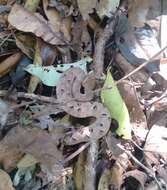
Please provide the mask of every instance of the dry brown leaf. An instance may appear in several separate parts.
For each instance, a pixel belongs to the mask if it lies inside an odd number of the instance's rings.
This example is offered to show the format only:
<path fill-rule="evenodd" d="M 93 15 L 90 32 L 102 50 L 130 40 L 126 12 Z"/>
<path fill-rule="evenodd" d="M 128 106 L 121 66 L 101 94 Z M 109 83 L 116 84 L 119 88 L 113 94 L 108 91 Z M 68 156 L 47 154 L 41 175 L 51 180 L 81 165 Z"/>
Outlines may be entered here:
<path fill-rule="evenodd" d="M 62 34 L 56 31 L 52 24 L 46 21 L 41 15 L 32 13 L 27 10 L 21 6 L 17 4 L 13 5 L 10 13 L 8 17 L 8 20 L 10 24 L 19 30 L 26 32 L 30 32 L 35 34 L 38 37 L 40 37 L 45 41 L 51 44 L 56 45 L 63 45 L 67 43 L 69 43 L 68 42 Z"/>
<path fill-rule="evenodd" d="M 0 63 L 0 76 L 2 76 L 10 72 L 13 67 L 15 67 L 21 57 L 22 54 L 20 53 L 16 53 L 12 55 Z"/>
<path fill-rule="evenodd" d="M 109 185 L 112 189 L 114 189 L 120 190 L 120 189 L 123 182 L 123 172 L 127 169 L 128 165 L 128 156 L 124 153 L 118 157 L 113 166 L 111 169 L 105 169 L 100 179 L 98 187 L 98 190 L 108 190 Z"/>
<path fill-rule="evenodd" d="M 34 57 L 34 53 L 35 39 L 32 35 L 28 34 L 25 34 L 19 33 L 15 35 L 16 44 L 19 49 L 31 59 Z"/>
<path fill-rule="evenodd" d="M 36 42 L 35 49 L 34 61 L 32 62 L 36 65 L 42 65 L 42 59 L 40 53 L 40 46 L 39 42 L 40 44 L 40 39 L 38 40 L 37 38 Z M 36 89 L 39 83 L 40 83 L 40 79 L 37 77 L 32 75 L 29 82 L 28 91 L 29 93 L 33 93 Z"/>
<path fill-rule="evenodd" d="M 84 150 L 83 152 L 81 152 L 75 165 L 74 170 L 74 179 L 77 190 L 84 190 L 84 182 L 85 170 L 86 156 L 85 152 L 86 153 Z"/>
<path fill-rule="evenodd" d="M 133 128 L 133 126 L 138 127 L 147 128 L 147 124 L 146 117 L 142 109 L 141 108 L 139 101 L 137 97 L 137 93 L 135 88 L 129 84 L 123 83 L 121 84 L 119 84 L 118 87 L 120 91 L 121 95 L 125 102 L 127 106 L 130 116 L 130 121 Z"/>
<path fill-rule="evenodd" d="M 82 57 L 90 56 L 92 53 L 92 43 L 90 35 L 87 29 L 87 23 L 86 23 L 82 20 L 79 21 L 75 23 L 74 24 L 72 30 L 72 42 L 74 50 L 77 52 L 79 58 L 84 58 Z"/>
<path fill-rule="evenodd" d="M 77 0 L 79 9 L 80 9 L 81 14 L 84 20 L 88 19 L 89 17 L 89 13 L 92 13 L 94 8 L 96 7 L 97 1 L 98 0 Z"/>
<path fill-rule="evenodd" d="M 43 0 L 43 5 L 45 13 L 45 14 L 47 17 L 49 21 L 52 25 L 55 31 L 63 33 L 65 37 L 69 42 L 71 38 L 70 34 L 71 28 L 71 17 L 62 18 L 58 11 L 54 8 L 49 8 L 48 5 L 48 0 Z"/>
<path fill-rule="evenodd" d="M 151 129 L 148 134 L 145 144 L 144 149 L 145 151 L 149 151 L 163 154 L 167 157 L 167 148 L 166 150 L 167 144 L 167 128 L 164 126 L 160 126 L 157 124 L 155 124 Z M 166 120 L 166 118 L 163 119 Z"/>
<path fill-rule="evenodd" d="M 14 188 L 11 180 L 9 175 L 4 171 L 0 169 L 0 190 L 14 190 Z"/>
<path fill-rule="evenodd" d="M 13 156 L 17 155 L 21 153 L 29 153 L 33 155 L 37 160 L 45 166 L 46 166 L 48 170 L 56 176 L 60 175 L 60 172 L 62 168 L 62 156 L 61 152 L 57 150 L 58 136 L 56 135 L 60 135 L 54 133 L 50 134 L 45 131 L 33 128 L 28 128 L 16 127 L 12 129 L 11 129 L 0 143 L 0 162 L 4 163 L 4 161 L 9 160 L 13 160 Z"/>

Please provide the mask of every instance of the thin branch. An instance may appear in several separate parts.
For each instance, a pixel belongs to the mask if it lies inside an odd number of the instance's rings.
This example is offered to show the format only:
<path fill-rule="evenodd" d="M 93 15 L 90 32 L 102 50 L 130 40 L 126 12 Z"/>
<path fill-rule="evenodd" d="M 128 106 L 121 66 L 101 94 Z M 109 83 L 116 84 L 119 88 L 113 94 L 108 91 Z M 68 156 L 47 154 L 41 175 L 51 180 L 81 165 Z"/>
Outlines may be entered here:
<path fill-rule="evenodd" d="M 90 144 L 89 142 L 87 143 L 86 143 L 79 148 L 78 149 L 77 151 L 76 151 L 66 158 L 65 157 L 64 163 L 66 163 L 71 160 L 78 155 L 87 148 Z"/>
<path fill-rule="evenodd" d="M 140 70 L 145 66 L 152 61 L 158 56 L 162 53 L 167 49 L 167 45 L 163 48 L 153 56 L 147 61 L 142 64 L 138 67 L 128 74 L 124 76 L 124 77 L 119 80 L 115 82 L 116 85 L 120 83 L 125 79 L 128 78 Z"/>

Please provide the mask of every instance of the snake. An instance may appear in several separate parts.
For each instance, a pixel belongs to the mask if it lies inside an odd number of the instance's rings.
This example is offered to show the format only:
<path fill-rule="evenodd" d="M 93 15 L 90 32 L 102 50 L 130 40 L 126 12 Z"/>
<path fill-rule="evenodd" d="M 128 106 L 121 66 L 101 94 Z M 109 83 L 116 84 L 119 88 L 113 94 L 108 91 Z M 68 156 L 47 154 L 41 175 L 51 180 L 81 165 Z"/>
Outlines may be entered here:
<path fill-rule="evenodd" d="M 91 125 L 78 127 L 71 133 L 67 133 L 65 136 L 64 141 L 66 145 L 73 145 L 84 142 L 95 141 L 105 136 L 109 129 L 110 128 L 111 118 L 109 111 L 102 104 L 98 102 L 93 100 L 94 94 L 93 88 L 95 87 L 95 76 L 91 73 L 86 74 L 81 68 L 77 67 L 72 67 L 74 68 L 70 68 L 63 73 L 60 78 L 56 88 L 56 92 L 58 101 L 62 103 L 60 108 L 73 117 L 82 118 L 92 117 L 96 119 Z M 83 89 L 83 91 L 80 90 Z"/>

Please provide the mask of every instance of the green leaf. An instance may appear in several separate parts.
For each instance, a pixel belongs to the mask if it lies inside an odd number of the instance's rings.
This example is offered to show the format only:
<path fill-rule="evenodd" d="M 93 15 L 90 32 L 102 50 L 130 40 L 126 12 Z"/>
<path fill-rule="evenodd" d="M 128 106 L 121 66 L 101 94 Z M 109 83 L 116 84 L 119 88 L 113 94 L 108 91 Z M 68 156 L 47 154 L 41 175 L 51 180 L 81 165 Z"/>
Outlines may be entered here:
<path fill-rule="evenodd" d="M 119 5 L 120 1 L 121 0 L 101 0 L 98 5 L 97 8 L 97 12 L 100 17 L 102 17 L 106 16 L 111 17 L 112 15 L 116 10 Z"/>
<path fill-rule="evenodd" d="M 117 121 L 119 125 L 118 130 L 117 128 L 116 133 L 120 136 L 125 139 L 131 139 L 131 126 L 130 122 L 129 113 L 124 101 L 123 100 L 116 85 L 115 86 L 114 81 L 111 74 L 109 70 L 108 70 L 106 79 L 104 85 L 105 90 L 102 90 L 101 93 L 101 98 L 103 103 L 108 109 L 111 115 L 111 117 Z M 111 89 L 106 89 L 106 88 L 110 88 Z"/>
<path fill-rule="evenodd" d="M 57 67 L 49 66 L 41 66 L 32 64 L 27 66 L 25 69 L 26 71 L 35 76 L 39 78 L 43 83 L 44 84 L 48 86 L 56 86 L 62 73 L 68 69 L 72 67 L 79 67 L 86 72 L 87 69 L 86 68 L 87 63 L 88 63 L 93 60 L 89 57 L 88 57 L 73 63 L 57 65 Z"/>

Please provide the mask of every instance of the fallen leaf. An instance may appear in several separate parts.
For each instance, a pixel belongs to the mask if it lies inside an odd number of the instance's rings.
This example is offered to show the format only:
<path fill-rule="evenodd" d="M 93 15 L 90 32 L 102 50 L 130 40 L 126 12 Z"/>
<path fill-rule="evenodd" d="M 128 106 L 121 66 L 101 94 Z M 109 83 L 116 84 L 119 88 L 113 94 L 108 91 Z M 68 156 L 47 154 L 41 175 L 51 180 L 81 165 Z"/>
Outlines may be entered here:
<path fill-rule="evenodd" d="M 34 12 L 35 12 L 40 2 L 40 0 L 26 0 L 25 5 L 24 7 L 28 10 Z"/>
<path fill-rule="evenodd" d="M 85 151 L 84 151 L 80 153 L 77 161 L 74 167 L 74 172 L 73 177 L 74 175 L 74 180 L 77 190 L 84 190 L 84 182 L 85 168 L 86 158 Z"/>
<path fill-rule="evenodd" d="M 102 90 L 101 93 L 101 98 L 103 103 L 108 109 L 110 113 L 112 118 L 116 120 L 118 123 L 118 128 L 116 131 L 116 133 L 120 136 L 125 139 L 131 139 L 131 126 L 130 122 L 129 113 L 125 103 L 122 98 L 119 92 L 117 87 L 114 83 L 114 81 L 111 74 L 109 70 L 108 70 L 106 78 L 104 85 L 104 88 L 110 88 L 111 86 L 111 89 Z"/>
<path fill-rule="evenodd" d="M 97 1 L 98 0 L 90 0 L 92 1 L 88 0 L 77 0 L 78 6 L 80 10 L 82 16 L 84 20 L 87 20 L 89 17 L 89 13 L 92 13 L 94 8 L 96 7 Z"/>
<path fill-rule="evenodd" d="M 34 57 L 35 47 L 35 40 L 34 36 L 33 36 L 29 34 L 17 33 L 15 36 L 16 44 L 19 49 L 31 59 Z"/>
<path fill-rule="evenodd" d="M 153 126 L 149 132 L 147 136 L 147 137 L 144 148 L 145 151 L 150 151 L 156 153 L 154 152 L 158 153 L 161 153 L 167 156 L 167 148 L 166 150 L 167 144 L 167 128 L 163 126 L 153 125 Z"/>
<path fill-rule="evenodd" d="M 72 21 L 70 17 L 63 18 L 55 8 L 51 8 L 47 5 L 49 4 L 48 0 L 43 0 L 43 5 L 45 13 L 45 14 L 47 17 L 49 21 L 52 25 L 55 31 L 62 33 L 69 42 L 71 38 L 70 34 L 71 28 L 71 23 Z"/>
<path fill-rule="evenodd" d="M 108 190 L 108 187 L 111 187 L 111 189 L 115 189 L 120 190 L 121 186 L 123 182 L 123 173 L 128 166 L 128 158 L 126 154 L 124 153 L 117 157 L 117 158 L 114 164 L 111 169 L 106 168 L 102 174 L 102 175 L 99 182 L 98 186 L 98 190 Z"/>
<path fill-rule="evenodd" d="M 10 176 L 4 171 L 0 169 L 0 190 L 14 190 L 14 189 Z"/>
<path fill-rule="evenodd" d="M 21 56 L 21 53 L 16 53 L 10 56 L 6 59 L 0 63 L 0 77 L 3 76 L 8 73 L 17 65 L 19 60 L 20 60 Z"/>
<path fill-rule="evenodd" d="M 142 128 L 147 128 L 147 122 L 146 117 L 142 109 L 138 99 L 136 89 L 129 84 L 123 83 L 119 84 L 118 83 L 118 88 L 122 97 L 125 102 L 129 112 L 130 118 L 130 122 L 133 129 L 133 125 L 134 126 Z"/>
<path fill-rule="evenodd" d="M 42 65 L 45 66 L 49 66 L 55 63 L 55 60 L 58 55 L 58 51 L 57 48 L 52 45 L 49 44 L 44 42 L 43 40 L 39 40 L 38 38 L 40 50 L 40 55 L 42 59 Z"/>
<path fill-rule="evenodd" d="M 0 144 L 0 162 L 3 163 L 7 160 L 13 160 L 13 156 L 14 156 L 21 153 L 28 153 L 34 156 L 38 162 L 46 166 L 50 173 L 51 173 L 55 176 L 60 176 L 60 173 L 63 167 L 62 166 L 62 155 L 60 151 L 57 148 L 59 141 L 59 134 L 54 133 L 51 134 L 39 129 L 32 128 L 28 128 L 16 127 L 12 129 L 11 129 L 3 139 Z"/>
<path fill-rule="evenodd" d="M 31 13 L 33 12 L 30 12 L 21 6 L 17 4 L 13 5 L 10 13 L 8 17 L 8 20 L 10 24 L 19 30 L 26 32 L 30 32 L 35 34 L 38 37 L 40 37 L 45 41 L 51 44 L 56 45 L 63 45 L 68 43 L 68 42 L 61 33 L 59 33 L 56 31 L 55 31 L 53 26 L 42 17 L 42 15 Z"/>
<path fill-rule="evenodd" d="M 37 76 L 43 83 L 44 84 L 48 86 L 56 86 L 59 79 L 63 72 L 65 71 L 71 67 L 79 67 L 85 71 L 86 71 L 86 67 L 87 63 L 91 61 L 91 58 L 89 57 L 76 62 L 68 64 L 65 64 L 57 65 L 57 67 L 51 66 L 44 67 L 42 66 L 34 65 L 32 64 L 25 68 L 26 71 L 33 75 Z"/>
<path fill-rule="evenodd" d="M 36 42 L 35 49 L 34 62 L 33 60 L 34 65 L 42 66 L 42 58 L 40 52 L 40 40 L 37 39 Z M 40 79 L 39 78 L 35 76 L 31 76 L 29 83 L 28 89 L 28 93 L 33 93 L 36 89 L 39 83 L 40 83 Z"/>
<path fill-rule="evenodd" d="M 144 25 L 144 23 L 148 23 L 149 20 L 154 19 L 158 16 L 161 15 L 161 6 L 160 2 L 156 0 L 152 0 L 148 1 L 149 0 L 144 0 L 136 1 L 130 0 L 128 3 L 129 8 L 128 14 L 128 18 L 129 22 L 132 26 L 139 27 Z"/>
<path fill-rule="evenodd" d="M 96 9 L 97 9 L 97 13 L 98 13 L 100 17 L 102 17 L 106 16 L 111 17 L 114 12 L 115 12 L 119 5 L 120 1 L 121 0 L 100 0 L 100 1 Z"/>
<path fill-rule="evenodd" d="M 26 182 L 31 180 L 32 179 L 32 175 L 35 169 L 36 169 L 36 164 L 39 162 L 30 154 L 26 154 L 19 162 L 17 165 L 18 170 L 17 171 L 14 177 L 13 182 L 16 187 L 19 184 L 20 180 L 24 178 L 25 183 Z"/>
<path fill-rule="evenodd" d="M 18 162 L 17 167 L 20 168 L 25 168 L 30 167 L 36 164 L 37 163 L 38 163 L 36 159 L 30 154 L 27 154 Z"/>
<path fill-rule="evenodd" d="M 82 20 L 78 20 L 77 22 L 73 24 L 72 31 L 71 30 L 72 36 L 72 45 L 75 52 L 77 53 L 78 57 L 78 58 L 82 58 L 87 56 L 91 56 L 92 52 L 92 43 L 90 35 L 88 31 L 87 24 L 87 23 Z"/>
<path fill-rule="evenodd" d="M 143 172 L 136 169 L 136 170 L 129 171 L 125 173 L 124 177 L 126 178 L 131 177 L 135 178 L 140 184 L 143 190 L 145 190 L 144 184 L 145 185 L 147 179 L 147 175 Z"/>

